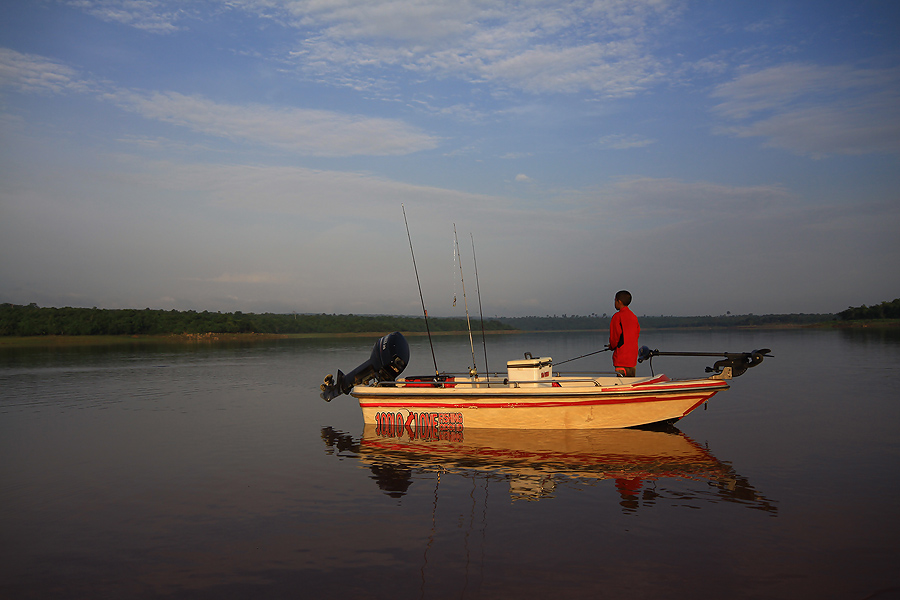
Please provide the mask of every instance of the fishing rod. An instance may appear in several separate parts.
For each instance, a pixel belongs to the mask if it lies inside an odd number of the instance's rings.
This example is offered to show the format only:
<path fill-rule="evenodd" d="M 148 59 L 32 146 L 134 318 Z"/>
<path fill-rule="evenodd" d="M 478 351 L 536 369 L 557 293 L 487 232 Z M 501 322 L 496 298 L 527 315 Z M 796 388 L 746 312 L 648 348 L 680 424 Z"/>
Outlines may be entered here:
<path fill-rule="evenodd" d="M 576 360 L 589 356 L 590 356 L 611 350 L 611 348 L 607 348 L 586 354 L 559 362 L 553 364 L 555 366 Z"/>
<path fill-rule="evenodd" d="M 437 366 L 432 339 L 428 322 L 427 311 L 425 304 L 414 255 L 412 242 L 407 219 L 405 211 L 405 207 L 401 204 L 402 209 L 410 246 L 411 254 L 419 292 L 423 310 L 426 328 L 434 364 L 435 372 L 436 376 L 440 374 Z"/>
<path fill-rule="evenodd" d="M 480 287 L 478 278 L 477 261 L 475 251 L 474 236 L 470 231 L 470 236 L 472 241 L 473 255 L 473 260 L 476 279 L 476 290 L 478 299 L 480 316 L 485 364 L 485 372 L 489 381 L 490 375 L 488 364 L 483 313 L 480 292 Z"/>
<path fill-rule="evenodd" d="M 473 365 L 470 375 L 471 375 L 477 378 L 477 367 L 475 359 L 474 345 L 471 330 L 465 287 L 462 269 L 461 258 L 459 251 L 459 247 L 456 226 L 454 222 L 454 236 L 456 252 L 456 255 L 460 257 L 459 264 L 460 275 L 464 300 L 464 304 L 466 316 L 468 333 L 470 340 L 470 345 L 472 353 Z"/>

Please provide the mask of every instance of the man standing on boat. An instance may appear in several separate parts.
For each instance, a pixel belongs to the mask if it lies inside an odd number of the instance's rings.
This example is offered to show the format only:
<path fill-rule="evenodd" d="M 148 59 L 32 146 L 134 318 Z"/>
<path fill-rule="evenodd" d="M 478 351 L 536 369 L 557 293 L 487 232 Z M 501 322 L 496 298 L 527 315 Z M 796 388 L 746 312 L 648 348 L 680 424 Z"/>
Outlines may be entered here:
<path fill-rule="evenodd" d="M 617 313 L 611 318 L 609 343 L 607 348 L 613 350 L 613 363 L 616 373 L 624 377 L 634 377 L 636 373 L 636 367 L 638 355 L 638 341 L 640 330 L 638 319 L 628 307 L 633 297 L 628 291 L 622 290 L 615 295 L 614 305 Z"/>

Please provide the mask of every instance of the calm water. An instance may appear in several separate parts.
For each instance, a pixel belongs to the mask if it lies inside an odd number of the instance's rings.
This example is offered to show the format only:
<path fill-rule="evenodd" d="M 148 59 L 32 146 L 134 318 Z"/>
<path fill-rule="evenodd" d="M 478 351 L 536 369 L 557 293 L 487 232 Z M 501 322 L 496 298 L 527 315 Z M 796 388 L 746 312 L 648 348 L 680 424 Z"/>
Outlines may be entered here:
<path fill-rule="evenodd" d="M 669 431 L 558 432 L 468 431 L 445 441 L 386 438 L 363 426 L 358 406 L 347 396 L 326 404 L 317 395 L 324 374 L 353 368 L 367 358 L 375 339 L 294 342 L 263 345 L 5 351 L 0 354 L 0 594 L 4 598 L 280 597 L 441 598 L 900 598 L 900 331 L 858 331 L 644 333 L 642 343 L 664 351 L 747 351 L 768 346 L 776 356 L 732 382 L 732 387 Z M 560 361 L 602 348 L 603 338 L 594 334 L 489 336 L 489 366 L 496 369 L 528 352 Z M 467 337 L 436 339 L 438 367 L 458 371 L 472 361 Z M 652 368 L 672 376 L 699 376 L 710 359 L 657 357 Z M 412 337 L 411 374 L 434 371 L 427 340 Z M 568 363 L 574 370 L 608 369 L 608 354 Z"/>

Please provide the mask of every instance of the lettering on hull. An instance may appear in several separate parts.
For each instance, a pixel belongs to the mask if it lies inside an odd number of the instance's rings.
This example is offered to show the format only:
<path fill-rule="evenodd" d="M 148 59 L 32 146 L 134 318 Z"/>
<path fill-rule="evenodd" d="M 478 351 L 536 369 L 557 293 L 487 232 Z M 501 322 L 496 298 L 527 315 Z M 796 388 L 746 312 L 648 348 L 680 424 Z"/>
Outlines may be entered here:
<path fill-rule="evenodd" d="M 401 437 L 405 433 L 412 440 L 420 440 L 431 441 L 435 440 L 462 441 L 463 429 L 463 416 L 461 412 L 451 413 L 423 412 L 411 412 L 405 415 L 401 412 L 379 412 L 375 414 L 376 434 L 391 437 Z"/>

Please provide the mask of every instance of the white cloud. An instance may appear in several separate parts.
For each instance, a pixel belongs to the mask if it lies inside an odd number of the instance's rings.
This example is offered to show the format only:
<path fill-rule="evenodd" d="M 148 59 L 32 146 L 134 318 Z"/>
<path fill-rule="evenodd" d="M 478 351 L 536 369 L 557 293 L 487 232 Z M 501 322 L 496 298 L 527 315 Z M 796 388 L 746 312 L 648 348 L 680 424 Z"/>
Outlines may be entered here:
<path fill-rule="evenodd" d="M 572 93 L 586 90 L 596 92 L 607 97 L 622 97 L 632 95 L 646 88 L 660 77 L 659 63 L 653 58 L 644 54 L 630 43 L 611 43 L 606 45 L 590 44 L 568 47 L 541 45 L 520 51 L 492 61 L 485 61 L 474 71 L 479 77 L 537 93 Z"/>
<path fill-rule="evenodd" d="M 832 66 L 793 63 L 744 74 L 716 88 L 712 97 L 723 100 L 713 110 L 730 123 L 719 128 L 719 132 L 741 137 L 762 137 L 767 139 L 767 145 L 784 148 L 799 154 L 818 156 L 837 154 L 900 153 L 900 69 L 863 69 L 846 65 Z"/>
<path fill-rule="evenodd" d="M 241 106 L 217 103 L 206 98 L 171 92 L 140 93 L 131 91 L 115 91 L 102 96 L 125 110 L 133 111 L 145 117 L 181 126 L 198 132 L 223 138 L 279 147 L 303 154 L 317 156 L 399 155 L 437 147 L 438 139 L 397 120 L 347 115 L 330 111 L 292 108 L 276 108 L 260 105 Z"/>
<path fill-rule="evenodd" d="M 90 85 L 73 69 L 57 61 L 33 54 L 23 54 L 7 48 L 0 48 L 0 87 L 12 87 L 18 91 L 27 93 L 56 94 L 67 92 L 83 92 L 90 90 Z"/>
<path fill-rule="evenodd" d="M 615 223 L 615 230 L 625 232 L 664 230 L 680 223 L 691 223 L 703 226 L 765 214 L 775 214 L 799 202 L 795 194 L 779 185 L 736 186 L 706 181 L 685 181 L 673 178 L 637 177 L 622 178 L 596 189 L 572 193 L 556 202 L 566 214 L 559 216 L 574 230 L 592 231 L 609 228 L 611 223 Z"/>
<path fill-rule="evenodd" d="M 115 22 L 153 33 L 165 34 L 175 32 L 180 28 L 174 24 L 185 15 L 185 9 L 181 6 L 158 0 L 69 0 L 68 5 L 81 9 L 90 14 L 108 22 Z"/>
<path fill-rule="evenodd" d="M 432 98 L 418 98 L 409 102 L 410 106 L 428 114 L 444 117 L 448 117 L 458 121 L 474 123 L 485 121 L 485 113 L 476 108 L 473 104 L 457 104 L 445 106 L 440 106 L 432 104 Z"/>
<path fill-rule="evenodd" d="M 501 203 L 499 198 L 428 186 L 414 185 L 364 173 L 322 170 L 298 167 L 183 163 L 164 161 L 148 162 L 133 157 L 130 161 L 133 171 L 125 180 L 130 187 L 169 197 L 185 197 L 204 205 L 225 209 L 283 216 L 300 216 L 309 222 L 327 222 L 339 215 L 345 222 L 362 215 L 367 220 L 379 220 L 386 214 L 397 216 L 401 202 L 409 207 L 426 206 L 430 214 L 445 213 L 448 219 L 457 211 L 474 212 L 496 209 Z M 123 163 L 129 159 L 120 157 Z"/>
<path fill-rule="evenodd" d="M 428 43 L 460 34 L 470 26 L 467 20 L 474 11 L 485 17 L 501 16 L 498 11 L 488 6 L 476 7 L 475 3 L 452 1 L 430 0 L 383 1 L 357 0 L 324 2 L 317 0 L 290 0 L 283 2 L 267 3 L 263 11 L 270 7 L 277 15 L 279 4 L 282 10 L 293 17 L 295 26 L 321 29 L 329 38 L 342 39 L 383 38 Z M 262 4 L 252 0 L 248 2 L 238 2 L 249 12 L 258 12 Z"/>
<path fill-rule="evenodd" d="M 773 17 L 775 18 L 766 19 L 750 23 L 744 26 L 744 30 L 753 33 L 766 33 L 783 28 L 787 21 L 782 17 Z"/>
<path fill-rule="evenodd" d="M 170 33 L 222 11 L 239 11 L 251 18 L 262 19 L 296 31 L 297 41 L 294 50 L 283 54 L 283 60 L 298 71 L 321 82 L 387 95 L 386 90 L 400 86 L 401 74 L 417 73 L 430 78 L 452 78 L 476 85 L 486 85 L 494 91 L 519 90 L 537 94 L 567 94 L 585 92 L 608 98 L 630 97 L 659 82 L 664 74 L 663 62 L 653 55 L 654 32 L 681 13 L 680 3 L 667 0 L 590 0 L 518 2 L 511 0 L 483 1 L 431 0 L 221 0 L 200 6 L 167 0 L 72 0 L 70 4 L 104 20 L 113 21 L 156 33 Z"/>
<path fill-rule="evenodd" d="M 390 70 L 396 68 L 437 77 L 448 77 L 539 93 L 570 93 L 588 91 L 607 97 L 631 96 L 656 82 L 662 74 L 661 62 L 650 51 L 651 31 L 680 11 L 666 0 L 647 0 L 631 2 L 578 0 L 570 2 L 461 2 L 454 0 L 335 1 L 260 2 L 250 0 L 231 3 L 252 14 L 278 17 L 305 33 L 293 57 L 299 69 L 363 89 L 372 87 L 371 77 L 391 79 Z"/>
<path fill-rule="evenodd" d="M 311 156 L 401 155 L 437 147 L 439 139 L 399 120 L 345 114 L 332 111 L 297 108 L 279 108 L 257 104 L 243 105 L 224 104 L 196 95 L 187 95 L 176 92 L 141 92 L 107 87 L 106 91 L 101 91 L 99 86 L 80 76 L 77 71 L 59 62 L 40 56 L 21 53 L 0 47 L 0 88 L 7 87 L 23 93 L 60 94 L 71 92 L 91 92 L 125 110 L 137 113 L 147 118 L 174 124 L 197 132 L 222 138 L 276 147 Z"/>
<path fill-rule="evenodd" d="M 739 137 L 767 137 L 766 145 L 783 148 L 797 153 L 820 157 L 831 154 L 858 155 L 872 153 L 887 153 L 900 154 L 900 94 L 879 94 L 868 97 L 839 102 L 824 106 L 810 106 L 784 112 L 748 125 L 731 128 L 730 132 Z"/>
<path fill-rule="evenodd" d="M 600 138 L 597 143 L 600 147 L 620 150 L 627 149 L 631 149 L 645 147 L 656 143 L 656 140 L 633 134 L 612 134 Z"/>
<path fill-rule="evenodd" d="M 205 280 L 215 283 L 223 283 L 230 284 L 234 283 L 253 284 L 281 284 L 289 282 L 291 279 L 290 275 L 282 273 L 258 272 L 250 273 L 224 273 L 216 277 Z"/>
<path fill-rule="evenodd" d="M 692 182 L 669 178 L 635 177 L 621 179 L 608 188 L 607 193 L 619 198 L 636 215 L 645 214 L 649 210 L 660 210 L 680 218 L 697 218 L 701 212 L 736 215 L 749 211 L 756 212 L 767 209 L 783 208 L 785 204 L 795 200 L 793 194 L 780 185 L 737 186 L 705 181 Z"/>

